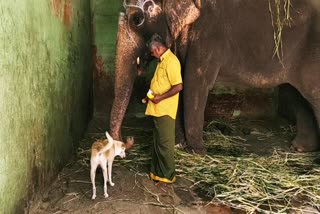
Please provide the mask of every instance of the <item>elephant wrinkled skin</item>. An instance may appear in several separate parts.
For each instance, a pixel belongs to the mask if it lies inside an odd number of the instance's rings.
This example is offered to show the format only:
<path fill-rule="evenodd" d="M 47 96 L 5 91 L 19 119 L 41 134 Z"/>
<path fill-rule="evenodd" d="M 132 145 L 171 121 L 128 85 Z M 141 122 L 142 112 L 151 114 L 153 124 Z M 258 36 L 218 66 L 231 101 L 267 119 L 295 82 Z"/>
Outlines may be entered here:
<path fill-rule="evenodd" d="M 140 57 L 144 63 L 145 44 L 152 34 L 157 33 L 163 37 L 170 48 L 175 51 L 181 62 L 184 84 L 182 110 L 182 134 L 179 140 L 185 142 L 188 147 L 199 153 L 205 152 L 202 137 L 202 132 L 204 121 L 204 112 L 209 92 L 216 81 L 233 82 L 247 85 L 253 87 L 274 87 L 284 83 L 289 84 L 299 91 L 310 107 L 310 111 L 296 110 L 297 134 L 293 142 L 293 146 L 296 150 L 304 152 L 317 150 L 320 146 L 319 137 L 320 107 L 320 15 L 319 4 L 314 0 L 291 0 L 290 11 L 290 18 L 282 24 L 281 42 L 279 47 L 280 59 L 275 56 L 275 44 L 274 33 L 277 29 L 276 21 L 277 17 L 274 1 L 262 0 L 258 1 L 246 0 L 231 1 L 219 0 L 187 0 L 181 1 L 159 0 L 128 0 L 124 2 L 125 13 L 121 13 L 119 19 L 116 61 L 115 100 L 112 108 L 110 125 L 112 136 L 117 139 L 121 138 L 120 129 L 132 90 L 132 86 L 136 75 L 136 58 Z M 282 11 L 280 20 L 284 19 Z"/>

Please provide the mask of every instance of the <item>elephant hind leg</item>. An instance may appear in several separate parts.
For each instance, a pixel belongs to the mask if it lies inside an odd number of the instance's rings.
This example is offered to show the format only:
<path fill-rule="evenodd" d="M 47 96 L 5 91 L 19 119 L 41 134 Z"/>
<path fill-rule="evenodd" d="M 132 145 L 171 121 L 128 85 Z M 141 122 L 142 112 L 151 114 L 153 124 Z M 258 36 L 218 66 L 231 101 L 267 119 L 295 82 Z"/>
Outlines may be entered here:
<path fill-rule="evenodd" d="M 299 109 L 297 113 L 297 136 L 293 142 L 293 146 L 299 151 L 305 152 L 308 151 L 315 151 L 320 149 L 320 89 L 319 85 L 320 73 L 320 57 L 320 36 L 319 32 L 314 32 L 309 35 L 310 37 L 308 42 L 309 46 L 305 48 L 306 52 L 301 60 L 303 64 L 299 65 L 301 70 L 296 70 L 299 72 L 291 75 L 296 77 L 296 79 L 290 82 L 294 82 L 298 89 L 301 93 L 299 99 L 299 100 L 303 100 L 302 104 L 298 103 Z"/>
<path fill-rule="evenodd" d="M 288 118 L 295 122 L 296 124 L 297 133 L 294 139 L 293 139 L 291 148 L 296 151 L 301 152 L 306 152 L 315 151 L 320 149 L 320 141 L 319 128 L 316 116 L 314 111 L 312 107 L 308 101 L 300 94 L 301 93 L 289 84 L 284 84 L 279 87 L 280 113 L 282 113 Z"/>
<path fill-rule="evenodd" d="M 297 130 L 297 134 L 293 141 L 292 142 L 292 147 L 295 151 L 302 152 L 307 152 L 316 151 L 320 149 L 320 137 L 316 118 L 314 116 L 313 112 L 310 111 L 310 109 L 299 109 L 296 116 L 297 116 L 297 124 L 296 122 Z"/>

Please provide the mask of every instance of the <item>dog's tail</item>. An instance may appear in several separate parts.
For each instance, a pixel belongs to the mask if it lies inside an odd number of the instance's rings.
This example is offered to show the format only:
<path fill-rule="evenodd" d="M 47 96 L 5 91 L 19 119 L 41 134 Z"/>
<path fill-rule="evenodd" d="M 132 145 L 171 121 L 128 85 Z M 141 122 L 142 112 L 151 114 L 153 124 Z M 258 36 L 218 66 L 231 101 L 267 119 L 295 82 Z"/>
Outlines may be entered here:
<path fill-rule="evenodd" d="M 103 153 L 107 151 L 108 150 L 113 146 L 114 142 L 113 138 L 111 137 L 107 131 L 106 132 L 105 134 L 108 140 L 108 144 L 103 148 L 101 148 L 103 149 L 99 151 L 99 153 Z"/>

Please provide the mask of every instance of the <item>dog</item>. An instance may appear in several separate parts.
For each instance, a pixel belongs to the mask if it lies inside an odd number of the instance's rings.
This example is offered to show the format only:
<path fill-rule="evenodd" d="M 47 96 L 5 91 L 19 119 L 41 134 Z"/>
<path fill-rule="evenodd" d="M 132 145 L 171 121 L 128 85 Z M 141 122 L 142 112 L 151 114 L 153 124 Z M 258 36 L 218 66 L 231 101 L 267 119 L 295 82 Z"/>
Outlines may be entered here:
<path fill-rule="evenodd" d="M 93 192 L 92 199 L 96 199 L 96 191 L 95 180 L 96 170 L 99 165 L 102 168 L 104 180 L 104 195 L 106 199 L 108 197 L 107 188 L 107 179 L 110 185 L 114 187 L 114 183 L 112 181 L 112 166 L 115 156 L 119 156 L 122 158 L 126 157 L 125 150 L 130 148 L 133 144 L 133 137 L 127 137 L 127 144 L 120 141 L 115 140 L 110 136 L 108 132 L 105 133 L 107 140 L 99 140 L 93 143 L 91 149 L 91 158 L 90 162 L 91 168 L 90 173 L 91 183 L 92 181 Z M 108 163 L 108 168 L 107 166 Z"/>

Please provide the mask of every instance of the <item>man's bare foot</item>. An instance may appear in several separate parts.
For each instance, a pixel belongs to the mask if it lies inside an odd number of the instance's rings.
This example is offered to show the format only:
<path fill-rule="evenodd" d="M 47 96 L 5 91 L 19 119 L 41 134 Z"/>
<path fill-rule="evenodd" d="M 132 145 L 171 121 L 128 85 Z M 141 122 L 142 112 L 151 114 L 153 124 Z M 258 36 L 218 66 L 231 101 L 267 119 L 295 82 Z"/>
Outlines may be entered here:
<path fill-rule="evenodd" d="M 159 181 L 156 181 L 155 183 L 155 187 L 156 186 L 162 190 L 162 191 L 167 193 L 169 188 L 170 188 L 170 185 L 172 184 Z"/>
<path fill-rule="evenodd" d="M 157 181 L 156 180 L 155 185 L 159 187 L 163 187 L 167 186 L 167 183 L 159 181 Z"/>

